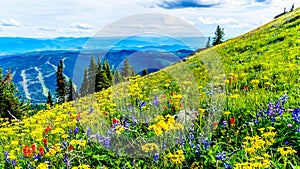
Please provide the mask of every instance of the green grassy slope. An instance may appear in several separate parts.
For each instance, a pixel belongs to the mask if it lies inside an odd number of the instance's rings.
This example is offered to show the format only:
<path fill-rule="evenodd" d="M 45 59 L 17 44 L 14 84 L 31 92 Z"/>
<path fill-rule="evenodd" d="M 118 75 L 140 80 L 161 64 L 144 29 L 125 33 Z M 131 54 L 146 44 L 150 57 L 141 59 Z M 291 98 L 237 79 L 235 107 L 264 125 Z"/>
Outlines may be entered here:
<path fill-rule="evenodd" d="M 274 108 L 270 102 L 279 102 L 279 109 L 293 109 L 299 107 L 300 98 L 299 91 L 300 29 L 300 8 L 296 10 L 250 32 L 190 56 L 185 62 L 180 62 L 144 77 L 136 77 L 129 82 L 119 84 L 108 89 L 80 99 L 74 102 L 64 103 L 48 110 L 44 110 L 31 117 L 23 118 L 21 123 L 16 121 L 12 125 L 0 118 L 1 125 L 0 130 L 0 168 L 14 168 L 14 164 L 24 168 L 30 165 L 34 168 L 62 168 L 69 164 L 74 167 L 89 168 L 83 164 L 91 166 L 114 168 L 221 168 L 231 165 L 237 168 L 243 166 L 258 166 L 265 168 L 300 168 L 300 151 L 299 123 L 292 119 L 292 112 L 286 111 L 281 115 L 275 112 L 276 117 L 273 122 L 262 116 L 256 117 L 259 111 L 265 112 L 268 106 Z M 188 134 L 186 139 L 181 138 L 181 124 L 172 115 L 184 109 L 189 110 L 193 109 L 198 110 L 198 117 L 186 126 Z M 210 97 L 209 83 L 216 89 L 225 91 L 220 93 L 214 91 L 216 98 L 225 98 L 225 104 L 215 110 L 210 108 Z M 108 151 L 108 149 L 122 153 L 146 153 L 151 158 L 135 158 L 121 157 Z M 165 138 L 176 140 L 186 144 L 177 144 L 166 151 L 162 151 L 163 145 L 157 142 L 156 137 L 164 144 Z M 215 131 L 209 134 L 211 140 L 201 140 L 200 133 L 209 129 Z M 225 151 L 230 158 L 222 161 L 217 154 Z M 285 104 L 281 104 L 284 99 L 277 101 L 284 93 L 288 93 L 289 99 Z M 130 125 L 127 130 L 124 124 L 118 123 L 124 117 Z M 133 121 L 132 113 L 136 113 L 137 124 Z M 116 122 L 119 126 L 112 128 L 112 122 Z M 289 146 L 299 152 L 294 152 L 285 146 Z M 120 136 L 125 136 L 126 140 L 119 140 Z M 160 113 L 167 116 L 161 118 Z M 41 156 L 36 156 L 39 151 Z"/>

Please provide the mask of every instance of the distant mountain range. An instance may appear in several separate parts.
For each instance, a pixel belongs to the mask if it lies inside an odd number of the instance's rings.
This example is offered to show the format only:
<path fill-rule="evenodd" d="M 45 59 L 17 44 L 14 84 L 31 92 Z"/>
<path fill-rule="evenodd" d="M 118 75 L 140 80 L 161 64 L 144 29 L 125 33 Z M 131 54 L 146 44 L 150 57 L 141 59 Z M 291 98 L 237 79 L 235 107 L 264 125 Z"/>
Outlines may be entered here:
<path fill-rule="evenodd" d="M 56 87 L 56 68 L 60 60 L 62 59 L 65 67 L 64 72 L 66 78 L 72 78 L 77 88 L 80 87 L 83 76 L 84 68 L 88 67 L 91 55 L 96 59 L 107 59 L 113 68 L 121 69 L 123 60 L 128 57 L 136 72 L 141 72 L 145 67 L 151 72 L 156 71 L 172 64 L 191 54 L 197 49 L 205 46 L 207 38 L 181 38 L 159 37 L 142 37 L 134 36 L 132 37 L 116 37 L 94 38 L 65 38 L 45 39 L 23 38 L 0 38 L 0 66 L 4 72 L 10 68 L 13 75 L 13 79 L 23 99 L 28 99 L 33 103 L 38 103 L 45 102 L 49 90 L 54 96 Z M 194 44 L 190 47 L 188 44 Z"/>

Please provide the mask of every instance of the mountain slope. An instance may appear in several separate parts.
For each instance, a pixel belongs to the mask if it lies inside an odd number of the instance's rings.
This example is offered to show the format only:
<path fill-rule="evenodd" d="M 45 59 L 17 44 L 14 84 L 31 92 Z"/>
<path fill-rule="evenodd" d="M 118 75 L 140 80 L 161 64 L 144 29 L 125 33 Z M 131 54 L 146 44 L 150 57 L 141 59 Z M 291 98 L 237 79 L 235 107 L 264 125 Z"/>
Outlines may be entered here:
<path fill-rule="evenodd" d="M 298 108 L 299 96 L 299 53 L 300 8 L 255 30 L 219 45 L 200 52 L 188 58 L 186 62 L 180 62 L 144 77 L 135 77 L 129 82 L 119 84 L 108 89 L 80 99 L 74 102 L 69 102 L 41 112 L 11 126 L 4 122 L 0 130 L 0 152 L 4 152 L 0 157 L 0 163 L 4 163 L 4 168 L 14 165 L 9 161 L 17 159 L 16 164 L 26 168 L 29 163 L 34 166 L 49 166 L 62 167 L 68 165 L 88 168 L 85 164 L 95 167 L 112 168 L 148 168 L 195 168 L 255 168 L 300 168 L 300 136 L 300 109 L 288 110 Z M 46 146 L 51 150 L 46 153 L 47 161 L 45 162 L 43 155 L 32 158 L 32 149 L 39 145 L 43 152 Z M 214 100 L 225 96 L 226 101 L 223 107 L 214 106 Z M 145 152 L 147 156 L 128 158 L 127 154 L 141 154 Z M 183 121 L 181 116 L 188 109 Z M 213 91 L 208 85 L 212 83 Z M 289 100 L 284 94 L 288 92 Z M 22 155 L 21 148 L 27 156 Z M 196 113 L 197 119 L 192 118 Z M 184 125 L 186 130 L 181 129 Z M 188 123 L 184 123 L 187 118 Z"/>

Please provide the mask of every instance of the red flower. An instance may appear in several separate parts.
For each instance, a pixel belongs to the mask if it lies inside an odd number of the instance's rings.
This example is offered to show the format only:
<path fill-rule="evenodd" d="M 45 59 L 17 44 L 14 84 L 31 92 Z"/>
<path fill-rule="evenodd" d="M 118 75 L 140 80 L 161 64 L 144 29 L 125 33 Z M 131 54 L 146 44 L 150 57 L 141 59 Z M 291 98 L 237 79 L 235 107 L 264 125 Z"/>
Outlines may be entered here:
<path fill-rule="evenodd" d="M 39 149 L 41 155 L 45 154 L 44 153 L 44 150 L 42 146 L 40 146 Z"/>
<path fill-rule="evenodd" d="M 48 139 L 47 138 L 43 138 L 44 145 L 47 145 L 48 143 Z"/>
<path fill-rule="evenodd" d="M 23 152 L 26 157 L 32 157 L 32 152 L 33 154 L 32 148 L 27 146 L 26 144 L 23 149 Z"/>
<path fill-rule="evenodd" d="M 44 130 L 45 133 L 47 133 L 51 130 L 50 126 L 47 126 Z"/>
<path fill-rule="evenodd" d="M 215 128 L 218 124 L 218 122 L 213 122 L 213 127 Z"/>
<path fill-rule="evenodd" d="M 119 121 L 119 120 L 115 118 L 112 119 L 114 120 L 112 120 L 115 125 L 117 123 L 118 125 Z"/>
<path fill-rule="evenodd" d="M 235 118 L 230 118 L 230 123 L 233 124 L 235 122 Z"/>
<path fill-rule="evenodd" d="M 248 86 L 244 86 L 244 91 L 248 91 L 249 89 L 249 87 Z"/>
<path fill-rule="evenodd" d="M 183 102 L 180 102 L 180 108 L 184 107 L 183 106 Z"/>
<path fill-rule="evenodd" d="M 68 148 L 68 150 L 73 150 L 74 148 L 71 144 Z"/>
<path fill-rule="evenodd" d="M 79 111 L 76 117 L 76 119 L 78 122 L 81 118 L 80 113 Z"/>
<path fill-rule="evenodd" d="M 30 149 L 34 154 L 36 150 L 36 148 L 35 143 L 34 145 L 33 143 L 30 147 Z"/>
<path fill-rule="evenodd" d="M 231 84 L 234 79 L 233 77 L 232 77 L 231 78 L 230 76 L 229 81 Z"/>
<path fill-rule="evenodd" d="M 28 153 L 28 150 L 30 150 L 28 146 L 26 144 L 23 149 L 23 152 L 26 157 Z"/>

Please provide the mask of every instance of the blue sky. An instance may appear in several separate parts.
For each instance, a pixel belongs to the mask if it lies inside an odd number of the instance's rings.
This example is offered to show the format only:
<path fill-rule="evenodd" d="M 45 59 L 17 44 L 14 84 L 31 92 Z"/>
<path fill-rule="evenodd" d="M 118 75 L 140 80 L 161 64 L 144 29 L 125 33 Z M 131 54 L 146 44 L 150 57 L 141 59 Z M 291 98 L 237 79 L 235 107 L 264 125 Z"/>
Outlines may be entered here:
<path fill-rule="evenodd" d="M 205 36 L 212 36 L 215 31 L 217 24 L 224 28 L 227 37 L 234 37 L 247 32 L 259 26 L 272 20 L 274 16 L 282 12 L 285 6 L 289 11 L 294 2 L 295 8 L 300 7 L 300 0 L 63 0 L 0 0 L 0 37 L 28 37 L 43 38 L 66 37 L 88 37 L 93 36 L 108 25 L 125 17 L 129 17 L 134 15 L 147 13 L 166 14 L 185 21 L 198 29 Z M 141 29 L 145 26 L 150 26 L 141 24 L 139 24 L 137 20 L 136 25 Z M 180 30 L 184 29 L 177 25 L 172 25 Z"/>

